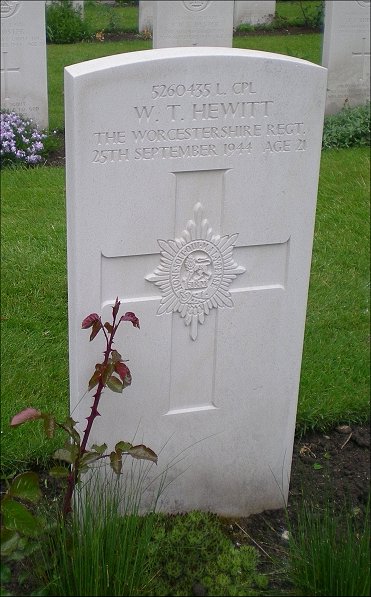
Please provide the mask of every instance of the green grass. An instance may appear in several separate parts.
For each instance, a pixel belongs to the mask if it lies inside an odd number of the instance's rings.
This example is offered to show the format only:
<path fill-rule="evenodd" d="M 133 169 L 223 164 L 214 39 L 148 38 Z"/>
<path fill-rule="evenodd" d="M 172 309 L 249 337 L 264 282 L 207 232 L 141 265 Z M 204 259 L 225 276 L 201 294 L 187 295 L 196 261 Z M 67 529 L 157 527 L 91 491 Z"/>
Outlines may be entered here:
<path fill-rule="evenodd" d="M 49 127 L 51 130 L 56 129 L 64 130 L 64 85 L 63 81 L 64 77 L 64 67 L 69 65 L 110 55 L 142 50 L 150 49 L 152 42 L 138 39 L 140 40 L 113 42 L 83 42 L 76 44 L 47 45 L 48 78 L 49 118 Z"/>
<path fill-rule="evenodd" d="M 139 39 L 130 41 L 108 42 L 83 42 L 76 44 L 47 45 L 48 75 L 49 117 L 50 129 L 64 129 L 64 115 L 63 72 L 64 67 L 75 63 L 121 53 L 151 49 L 152 41 Z M 233 46 L 237 48 L 253 49 L 284 54 L 304 59 L 319 64 L 321 53 L 321 35 L 315 34 L 284 36 L 268 36 L 234 37 Z"/>
<path fill-rule="evenodd" d="M 68 414 L 67 318 L 66 245 L 64 189 L 64 169 L 40 167 L 32 169 L 21 168 L 2 172 L 2 279 L 1 290 L 2 312 L 2 464 L 5 469 L 24 468 L 25 462 L 34 459 L 42 461 L 46 450 L 49 455 L 55 447 L 55 443 L 45 443 L 40 425 L 31 422 L 20 429 L 9 427 L 10 417 L 27 406 L 53 411 L 60 420 Z M 369 153 L 368 147 L 323 151 L 322 158 L 317 214 L 297 422 L 298 432 L 312 427 L 325 428 L 340 422 L 352 423 L 369 420 L 369 372 L 368 361 L 369 319 L 368 301 L 369 293 L 369 213 L 368 209 Z"/>
<path fill-rule="evenodd" d="M 322 1 L 318 0 L 289 1 L 287 0 L 281 1 L 279 0 L 276 3 L 276 20 L 285 22 L 288 25 L 298 27 L 304 27 L 311 24 L 311 18 L 317 11 Z"/>
<path fill-rule="evenodd" d="M 94 475 L 90 480 L 77 494 L 73 513 L 67 524 L 57 523 L 51 531 L 39 543 L 40 548 L 34 555 L 31 569 L 35 570 L 40 585 L 48 595 L 63 596 L 84 596 L 137 595 L 152 594 L 149 590 L 152 575 L 150 562 L 147 555 L 156 522 L 155 515 L 139 516 L 141 485 L 144 479 L 135 486 L 116 484 L 117 479 L 112 471 L 104 480 Z"/>
<path fill-rule="evenodd" d="M 68 404 L 67 325 L 66 239 L 64 184 L 64 169 L 40 168 L 31 169 L 21 168 L 2 172 L 2 275 L 1 294 L 2 316 L 2 356 L 1 373 L 2 395 L 2 457 L 8 469 L 23 467 L 26 461 L 42 459 L 45 441 L 41 427 L 37 424 L 30 424 L 24 433 L 9 427 L 10 417 L 24 407 L 33 405 L 43 410 L 54 411 L 60 416 L 67 415 Z"/>
<path fill-rule="evenodd" d="M 317 64 L 321 64 L 321 35 L 318 33 L 312 33 L 308 34 L 297 34 L 288 36 L 282 35 L 261 35 L 245 36 L 241 37 L 235 36 L 233 40 L 233 47 L 245 49 L 252 49 L 288 55 L 310 61 Z"/>
<path fill-rule="evenodd" d="M 138 32 L 138 6 L 121 6 L 117 5 L 113 7 L 109 5 L 94 2 L 87 0 L 89 1 L 85 1 L 84 16 L 84 20 L 92 34 L 98 31 L 110 31 L 112 32 L 119 31 Z"/>
<path fill-rule="evenodd" d="M 304 430 L 308 427 L 324 428 L 335 422 L 351 423 L 367 419 L 369 415 L 369 250 L 370 244 L 369 221 L 369 148 L 359 148 L 352 150 L 323 150 L 322 157 L 314 245 L 301 380 L 298 419 L 298 427 Z"/>
<path fill-rule="evenodd" d="M 357 514 L 348 510 L 344 507 L 341 512 L 335 512 L 331 502 L 327 502 L 322 509 L 304 501 L 299 511 L 297 523 L 290 533 L 289 546 L 289 563 L 288 574 L 299 595 L 328 596 L 368 596 L 370 592 L 370 528 L 369 503 L 361 525 L 357 519 Z"/>
<path fill-rule="evenodd" d="M 95 2 L 91 0 L 85 0 L 84 19 L 91 33 L 98 31 L 121 31 L 138 32 L 138 6 L 121 6 L 117 5 L 113 7 Z M 276 3 L 276 16 L 277 26 L 284 24 L 288 26 L 304 27 L 311 23 L 311 18 L 320 4 L 320 0 L 288 1 L 282 1 L 278 0 Z"/>

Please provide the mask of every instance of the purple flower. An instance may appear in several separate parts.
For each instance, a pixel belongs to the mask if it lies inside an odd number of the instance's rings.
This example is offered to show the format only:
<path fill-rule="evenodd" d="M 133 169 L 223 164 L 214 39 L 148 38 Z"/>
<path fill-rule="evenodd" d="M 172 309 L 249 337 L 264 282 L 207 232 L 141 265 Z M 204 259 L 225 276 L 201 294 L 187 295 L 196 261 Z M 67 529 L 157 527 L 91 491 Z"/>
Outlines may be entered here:
<path fill-rule="evenodd" d="M 44 148 L 43 140 L 47 137 L 46 133 L 38 130 L 31 119 L 25 119 L 14 112 L 2 111 L 0 114 L 0 152 L 2 165 L 21 163 L 36 164 L 42 160 L 40 153 Z"/>

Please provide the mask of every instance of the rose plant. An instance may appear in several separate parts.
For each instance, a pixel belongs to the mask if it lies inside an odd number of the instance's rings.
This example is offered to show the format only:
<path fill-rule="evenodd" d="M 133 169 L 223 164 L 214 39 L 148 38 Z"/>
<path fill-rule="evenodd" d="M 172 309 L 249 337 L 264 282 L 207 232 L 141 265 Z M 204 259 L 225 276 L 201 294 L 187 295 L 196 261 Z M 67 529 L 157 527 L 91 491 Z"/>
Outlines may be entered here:
<path fill-rule="evenodd" d="M 91 411 L 87 419 L 87 424 L 82 437 L 76 428 L 77 422 L 69 415 L 64 422 L 58 422 L 52 414 L 29 407 L 16 414 L 12 419 L 10 425 L 15 427 L 34 420 L 42 421 L 47 438 L 52 438 L 57 428 L 64 430 L 68 437 L 63 447 L 55 451 L 53 458 L 60 463 L 49 470 L 51 477 L 66 478 L 66 482 L 62 513 L 64 521 L 72 510 L 72 500 L 75 488 L 81 477 L 95 462 L 106 459 L 115 473 L 121 475 L 124 454 L 134 458 L 152 461 L 157 464 L 157 456 L 154 451 L 142 444 L 134 445 L 127 441 L 119 441 L 111 452 L 107 453 L 107 444 L 88 446 L 91 430 L 96 417 L 100 416 L 98 408 L 103 392 L 107 388 L 120 394 L 132 381 L 130 370 L 120 354 L 113 346 L 116 333 L 122 322 L 130 322 L 136 328 L 140 328 L 139 320 L 133 312 L 127 312 L 119 318 L 120 302 L 117 298 L 112 309 L 112 321 L 103 323 L 98 313 L 91 313 L 82 321 L 82 329 L 91 329 L 90 342 L 102 331 L 105 339 L 104 359 L 101 363 L 97 363 L 88 384 L 88 391 L 95 389 Z M 21 501 L 36 503 L 41 497 L 38 475 L 32 471 L 16 475 L 1 501 L 2 523 L 1 534 L 2 554 L 9 555 L 19 547 L 19 542 L 28 537 L 34 536 L 44 530 L 39 528 L 41 523 Z"/>

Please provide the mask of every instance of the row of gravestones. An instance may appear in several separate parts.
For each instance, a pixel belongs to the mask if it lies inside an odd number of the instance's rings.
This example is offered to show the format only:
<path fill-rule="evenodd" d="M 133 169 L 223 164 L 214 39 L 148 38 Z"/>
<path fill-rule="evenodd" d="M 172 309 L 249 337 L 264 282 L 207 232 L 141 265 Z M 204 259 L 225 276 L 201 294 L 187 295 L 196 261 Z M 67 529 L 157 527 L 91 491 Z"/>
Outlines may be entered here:
<path fill-rule="evenodd" d="M 268 23 L 273 20 L 275 14 L 276 0 L 234 0 L 231 4 L 233 4 L 233 26 L 236 27 L 242 24 L 246 23 L 251 25 L 255 25 Z M 139 0 L 139 16 L 138 27 L 140 33 L 153 30 L 154 20 L 154 2 L 151 0 Z M 195 0 L 192 2 L 183 2 L 193 11 L 198 12 L 204 9 L 209 2 Z"/>
<path fill-rule="evenodd" d="M 2 0 L 0 4 L 1 10 L 1 108 L 8 109 L 32 119 L 40 128 L 48 128 L 47 58 L 46 53 L 45 14 L 45 4 L 51 4 L 51 2 L 38 1 Z M 83 0 L 73 0 L 72 7 L 83 15 L 84 8 Z"/>
<path fill-rule="evenodd" d="M 231 48 L 231 36 L 227 47 L 171 47 L 116 55 L 73 65 L 65 69 L 65 113 L 69 339 L 71 410 L 82 432 L 92 401 L 92 392 L 85 392 L 93 363 L 101 361 L 102 337 L 89 344 L 80 324 L 88 313 L 100 313 L 108 322 L 117 296 L 124 308 L 140 317 L 141 330 L 126 324 L 116 336 L 116 348 L 129 360 L 133 381 L 123 397 L 108 390 L 98 409 L 102 416 L 95 421 L 90 441 L 98 445 L 108 442 L 110 451 L 122 439 L 151 447 L 159 456 L 158 468 L 149 465 L 142 507 L 149 508 L 156 496 L 159 475 L 166 474 L 167 487 L 157 506 L 165 512 L 207 510 L 230 516 L 248 514 L 282 506 L 288 495 L 311 260 L 327 79 L 326 68 L 289 56 Z M 208 2 L 198 11 L 188 9 L 202 3 L 177 2 L 177 9 L 206 18 L 216 7 L 225 11 L 229 2 Z M 349 22 L 368 17 L 362 2 L 343 2 Z M 24 36 L 28 20 L 21 12 L 42 3 L 16 2 Z M 16 13 L 5 16 L 9 24 Z"/>
<path fill-rule="evenodd" d="M 1 0 L 1 106 L 32 118 L 44 129 L 48 124 L 48 117 L 44 1 L 29 2 L 13 0 Z M 169 11 L 169 2 L 140 2 L 139 28 L 153 27 L 153 48 L 183 46 L 211 46 L 232 47 L 233 27 L 238 22 L 262 22 L 274 13 L 274 2 L 234 2 L 229 1 L 207 2 L 192 0 L 188 2 L 174 2 Z M 329 69 L 326 114 L 338 112 L 346 103 L 353 106 L 365 103 L 369 97 L 370 71 L 370 1 L 349 0 L 340 2 L 327 1 L 322 64 Z M 83 1 L 74 1 L 73 6 L 83 12 Z"/>

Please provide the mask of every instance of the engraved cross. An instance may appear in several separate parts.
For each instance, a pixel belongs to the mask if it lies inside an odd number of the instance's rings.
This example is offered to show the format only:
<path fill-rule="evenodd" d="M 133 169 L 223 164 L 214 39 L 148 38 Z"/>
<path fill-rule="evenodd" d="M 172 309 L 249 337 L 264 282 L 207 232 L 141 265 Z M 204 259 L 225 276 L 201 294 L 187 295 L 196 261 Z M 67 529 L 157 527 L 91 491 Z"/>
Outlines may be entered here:
<path fill-rule="evenodd" d="M 219 408 L 215 401 L 214 372 L 216 367 L 219 330 L 224 324 L 220 318 L 228 318 L 228 311 L 235 308 L 241 309 L 247 293 L 273 292 L 281 294 L 285 290 L 289 249 L 289 240 L 279 243 L 244 246 L 238 245 L 238 230 L 224 230 L 223 218 L 226 169 L 204 171 L 178 172 L 169 175 L 176 177 L 174 209 L 174 237 L 158 239 L 158 250 L 148 255 L 121 256 L 102 254 L 101 270 L 102 308 L 111 307 L 118 292 L 121 301 L 139 314 L 153 304 L 153 316 L 158 316 L 164 337 L 168 335 L 171 378 L 168 415 Z M 194 372 L 194 363 L 202 364 L 202 384 Z"/>
<path fill-rule="evenodd" d="M 1 68 L 1 74 L 3 75 L 4 87 L 4 96 L 5 101 L 9 101 L 10 99 L 7 94 L 8 94 L 8 73 L 19 73 L 20 69 L 21 68 L 9 67 L 7 65 L 7 58 L 8 52 L 2 52 L 3 60 L 3 65 Z"/>
<path fill-rule="evenodd" d="M 362 74 L 360 80 L 363 81 L 366 77 L 366 66 L 367 62 L 366 57 L 370 58 L 370 54 L 369 50 L 367 53 L 366 48 L 366 37 L 362 38 L 362 51 L 360 52 L 352 52 L 353 57 L 358 57 L 362 58 Z"/>

